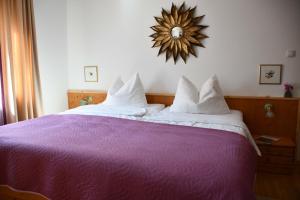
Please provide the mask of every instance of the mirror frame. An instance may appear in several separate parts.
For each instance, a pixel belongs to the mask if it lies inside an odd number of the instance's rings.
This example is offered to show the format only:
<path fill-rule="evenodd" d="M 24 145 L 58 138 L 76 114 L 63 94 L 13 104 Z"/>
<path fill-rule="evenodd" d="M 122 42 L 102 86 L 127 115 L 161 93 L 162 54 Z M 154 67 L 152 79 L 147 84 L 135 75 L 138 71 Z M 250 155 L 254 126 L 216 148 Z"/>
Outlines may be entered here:
<path fill-rule="evenodd" d="M 186 62 L 191 53 L 193 56 L 197 57 L 195 46 L 205 48 L 202 41 L 209 37 L 202 31 L 209 26 L 199 24 L 205 16 L 205 15 L 195 17 L 196 7 L 185 9 L 185 3 L 183 3 L 179 8 L 173 4 L 169 13 L 164 9 L 162 9 L 162 17 L 154 17 L 157 23 L 157 24 L 151 27 L 151 28 L 155 33 L 149 36 L 152 37 L 154 43 L 152 48 L 156 47 L 160 47 L 158 54 L 166 53 L 166 63 L 172 55 L 174 60 L 175 65 L 180 56 L 186 64 Z M 174 38 L 172 35 L 172 29 L 175 27 L 181 27 L 183 30 L 183 35 L 179 38 Z"/>

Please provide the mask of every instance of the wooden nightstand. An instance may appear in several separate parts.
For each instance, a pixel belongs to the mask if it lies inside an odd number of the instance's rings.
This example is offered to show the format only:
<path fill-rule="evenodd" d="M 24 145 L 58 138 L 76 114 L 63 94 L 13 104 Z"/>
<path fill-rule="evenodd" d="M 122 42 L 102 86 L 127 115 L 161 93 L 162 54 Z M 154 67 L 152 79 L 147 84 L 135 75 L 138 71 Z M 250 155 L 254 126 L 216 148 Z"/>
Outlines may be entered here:
<path fill-rule="evenodd" d="M 263 157 L 258 157 L 258 163 L 257 167 L 258 171 L 262 172 L 266 172 L 282 174 L 292 174 L 294 169 L 295 157 L 296 149 L 296 145 L 292 138 L 284 137 L 280 137 L 280 140 L 271 144 L 258 144 L 259 149 L 261 150 L 262 156 Z M 254 137 L 255 139 L 259 136 L 255 135 Z"/>

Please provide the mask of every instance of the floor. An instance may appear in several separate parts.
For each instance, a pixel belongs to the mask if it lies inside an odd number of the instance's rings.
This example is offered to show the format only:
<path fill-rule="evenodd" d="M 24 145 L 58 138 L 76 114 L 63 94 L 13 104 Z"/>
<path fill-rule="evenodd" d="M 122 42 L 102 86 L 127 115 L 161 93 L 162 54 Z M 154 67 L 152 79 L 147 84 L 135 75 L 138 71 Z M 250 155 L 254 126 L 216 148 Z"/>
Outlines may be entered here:
<path fill-rule="evenodd" d="M 256 182 L 255 189 L 257 196 L 257 200 L 300 200 L 300 165 L 295 166 L 295 173 L 292 175 L 282 175 L 263 173 L 258 173 L 256 178 Z"/>

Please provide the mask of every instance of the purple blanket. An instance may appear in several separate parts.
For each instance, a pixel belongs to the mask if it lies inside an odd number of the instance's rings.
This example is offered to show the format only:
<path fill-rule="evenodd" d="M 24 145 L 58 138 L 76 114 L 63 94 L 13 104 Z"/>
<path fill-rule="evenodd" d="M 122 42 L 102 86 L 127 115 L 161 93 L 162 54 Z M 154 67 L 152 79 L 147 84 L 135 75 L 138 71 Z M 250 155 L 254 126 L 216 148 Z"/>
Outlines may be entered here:
<path fill-rule="evenodd" d="M 106 117 L 71 115 L 50 115 L 33 120 L 5 126 L 0 128 L 0 185 L 5 184 L 17 189 L 41 193 L 54 200 L 173 200 L 224 200 L 255 200 L 253 189 L 255 172 L 256 156 L 254 149 L 244 137 L 234 133 L 217 130 L 144 122 Z"/>

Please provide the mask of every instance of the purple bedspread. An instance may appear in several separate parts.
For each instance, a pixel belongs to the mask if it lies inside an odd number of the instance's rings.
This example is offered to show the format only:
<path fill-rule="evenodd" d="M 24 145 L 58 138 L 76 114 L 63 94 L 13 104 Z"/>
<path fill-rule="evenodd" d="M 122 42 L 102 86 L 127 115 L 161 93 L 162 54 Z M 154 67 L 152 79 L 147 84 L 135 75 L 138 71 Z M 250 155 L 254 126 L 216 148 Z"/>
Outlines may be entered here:
<path fill-rule="evenodd" d="M 244 137 L 234 133 L 224 131 L 145 122 L 106 117 L 74 115 L 50 115 L 33 120 L 0 127 L 0 184 L 5 184 L 17 189 L 41 193 L 54 200 L 173 200 L 251 200 L 255 200 L 253 188 L 255 174 L 256 154 L 254 149 Z"/>

